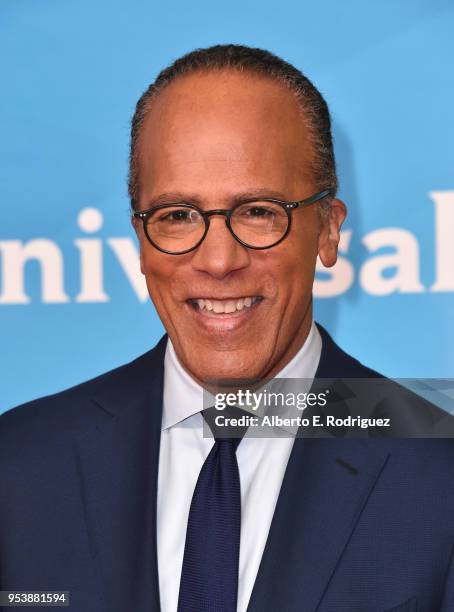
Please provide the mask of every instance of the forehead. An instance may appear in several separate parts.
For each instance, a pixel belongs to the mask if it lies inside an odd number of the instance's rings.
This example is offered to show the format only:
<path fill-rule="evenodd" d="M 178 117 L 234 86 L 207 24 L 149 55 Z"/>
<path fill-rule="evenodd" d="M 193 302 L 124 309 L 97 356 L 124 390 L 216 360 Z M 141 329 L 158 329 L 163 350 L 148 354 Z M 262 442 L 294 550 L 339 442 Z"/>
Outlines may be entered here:
<path fill-rule="evenodd" d="M 164 89 L 152 102 L 141 130 L 139 141 L 139 179 L 141 196 L 160 189 L 168 190 L 174 188 L 213 188 L 214 183 L 222 183 L 226 190 L 243 187 L 248 183 L 262 183 L 259 187 L 291 188 L 296 181 L 310 182 L 310 166 L 312 159 L 312 148 L 304 115 L 294 93 L 284 85 L 266 76 L 229 70 L 197 73 L 178 78 Z"/>

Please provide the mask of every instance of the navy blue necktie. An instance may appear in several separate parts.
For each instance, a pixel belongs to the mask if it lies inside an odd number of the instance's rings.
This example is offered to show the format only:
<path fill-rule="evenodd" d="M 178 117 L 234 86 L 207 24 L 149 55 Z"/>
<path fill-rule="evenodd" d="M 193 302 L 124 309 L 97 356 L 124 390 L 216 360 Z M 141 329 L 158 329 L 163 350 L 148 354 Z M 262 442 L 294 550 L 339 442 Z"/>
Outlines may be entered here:
<path fill-rule="evenodd" d="M 216 431 L 213 426 L 214 409 L 210 408 L 202 413 L 213 432 L 215 442 L 201 469 L 194 491 L 191 503 L 188 520 L 178 603 L 178 612 L 237 612 L 239 551 L 240 543 L 241 507 L 240 482 L 236 450 L 242 438 L 224 438 L 216 437 Z M 242 428 L 236 435 L 244 435 L 246 428 Z"/>

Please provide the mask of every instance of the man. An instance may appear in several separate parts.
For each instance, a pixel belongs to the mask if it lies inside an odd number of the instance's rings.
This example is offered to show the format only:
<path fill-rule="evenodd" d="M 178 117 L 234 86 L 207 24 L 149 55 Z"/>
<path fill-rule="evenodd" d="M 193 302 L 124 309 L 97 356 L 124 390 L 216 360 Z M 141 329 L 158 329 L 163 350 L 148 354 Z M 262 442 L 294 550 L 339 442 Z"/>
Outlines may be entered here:
<path fill-rule="evenodd" d="M 328 110 L 320 94 L 298 70 L 264 50 L 228 45 L 192 52 L 162 72 L 138 103 L 132 126 L 130 189 L 134 225 L 140 244 L 140 263 L 151 297 L 168 334 L 149 352 L 129 364 L 79 386 L 7 412 L 0 419 L 2 502 L 0 508 L 0 587 L 5 590 L 69 590 L 72 611 L 252 612 L 454 610 L 453 544 L 454 540 L 453 445 L 450 440 L 336 439 L 250 437 L 217 439 L 203 435 L 203 389 L 214 380 L 281 378 L 376 378 L 380 376 L 340 350 L 324 329 L 313 322 L 312 289 L 317 255 L 326 267 L 336 263 L 339 232 L 347 210 L 338 197 Z"/>

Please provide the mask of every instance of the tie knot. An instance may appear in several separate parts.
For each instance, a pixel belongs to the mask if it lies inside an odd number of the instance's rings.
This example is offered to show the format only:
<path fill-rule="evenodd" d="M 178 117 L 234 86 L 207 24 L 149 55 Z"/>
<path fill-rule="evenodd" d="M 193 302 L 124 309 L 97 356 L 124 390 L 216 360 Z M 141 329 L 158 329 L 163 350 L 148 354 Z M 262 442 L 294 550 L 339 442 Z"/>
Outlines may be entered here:
<path fill-rule="evenodd" d="M 228 406 L 222 410 L 218 410 L 214 406 L 202 411 L 202 415 L 210 429 L 216 442 L 229 441 L 236 449 L 244 436 L 248 428 L 248 418 L 251 416 L 246 412 L 235 406 Z"/>

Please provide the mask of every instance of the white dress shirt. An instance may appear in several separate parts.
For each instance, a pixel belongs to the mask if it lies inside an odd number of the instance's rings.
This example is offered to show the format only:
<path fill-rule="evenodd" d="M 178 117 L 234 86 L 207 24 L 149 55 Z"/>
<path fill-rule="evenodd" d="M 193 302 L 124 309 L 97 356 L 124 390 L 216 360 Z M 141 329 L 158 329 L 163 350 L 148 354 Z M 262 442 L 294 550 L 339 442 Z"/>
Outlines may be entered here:
<path fill-rule="evenodd" d="M 158 479 L 157 512 L 157 541 L 160 596 L 162 612 L 176 612 L 190 503 L 200 470 L 214 443 L 213 438 L 203 437 L 203 418 L 200 413 L 203 408 L 203 390 L 188 374 L 180 364 L 169 338 L 166 349 L 164 371 L 163 412 Z M 238 598 L 237 612 L 245 612 L 247 608 L 265 545 L 283 477 L 294 441 L 294 437 L 269 438 L 245 437 L 240 444 L 237 451 L 241 490 L 241 523 Z M 275 378 L 300 378 L 312 381 L 319 362 L 321 350 L 321 337 L 313 322 L 307 339 L 297 354 Z"/>

